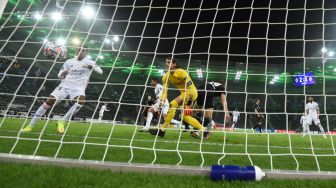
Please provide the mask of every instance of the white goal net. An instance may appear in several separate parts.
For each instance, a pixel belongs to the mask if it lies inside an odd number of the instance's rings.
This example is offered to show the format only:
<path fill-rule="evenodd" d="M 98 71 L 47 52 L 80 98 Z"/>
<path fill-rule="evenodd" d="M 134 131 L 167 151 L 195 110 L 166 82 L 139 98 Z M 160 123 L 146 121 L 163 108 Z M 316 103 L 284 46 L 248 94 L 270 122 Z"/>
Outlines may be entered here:
<path fill-rule="evenodd" d="M 0 2 L 0 39 L 0 154 L 8 156 L 46 157 L 62 160 L 66 159 L 135 164 L 149 164 L 207 167 L 213 164 L 254 165 L 273 171 L 280 170 L 310 171 L 318 173 L 328 171 L 334 172 L 336 168 L 335 136 L 336 132 L 336 90 L 335 86 L 336 58 L 336 3 L 332 0 L 319 1 L 315 0 L 216 0 L 212 1 L 198 0 L 84 0 L 12 0 Z M 173 57 L 181 68 L 187 70 L 196 87 L 209 82 L 224 82 L 227 104 L 231 119 L 236 108 L 240 114 L 234 126 L 225 115 L 220 98 L 213 98 L 212 134 L 209 139 L 196 139 L 190 136 L 192 129 L 182 123 L 168 130 L 163 138 L 141 131 L 146 119 L 145 114 L 147 96 L 155 96 L 151 81 L 157 79 L 162 85 L 162 77 L 166 70 L 165 61 L 167 57 Z M 57 133 L 57 123 L 76 102 L 69 99 L 60 100 L 39 119 L 31 131 L 22 131 L 31 121 L 38 109 L 61 82 L 57 74 L 66 60 L 75 57 L 78 48 L 84 45 L 88 48 L 88 57 L 104 70 L 102 75 L 92 71 L 85 93 L 85 104 L 65 125 L 63 134 Z M 299 122 L 306 111 L 309 96 L 319 105 L 318 118 L 313 117 L 308 131 Z M 67 58 L 61 58 L 62 54 L 52 57 L 44 48 L 53 42 L 67 49 Z M 179 95 L 179 91 L 170 85 L 167 97 L 171 101 Z M 160 115 L 154 115 L 152 126 L 162 122 Z M 259 108 L 256 112 L 256 99 L 260 99 Z M 179 109 L 175 118 L 180 122 Z M 258 125 L 257 112 L 262 117 Z M 101 110 L 104 104 L 107 111 Z"/>

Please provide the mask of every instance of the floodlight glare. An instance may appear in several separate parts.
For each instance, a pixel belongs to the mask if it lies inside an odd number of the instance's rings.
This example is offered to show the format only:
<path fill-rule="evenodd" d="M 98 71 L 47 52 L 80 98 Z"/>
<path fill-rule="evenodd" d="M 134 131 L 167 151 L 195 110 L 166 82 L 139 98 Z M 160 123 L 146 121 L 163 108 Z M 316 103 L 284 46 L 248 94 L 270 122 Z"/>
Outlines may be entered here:
<path fill-rule="evenodd" d="M 103 55 L 99 55 L 98 59 L 99 58 L 100 59 L 104 59 L 104 56 Z"/>
<path fill-rule="evenodd" d="M 114 36 L 113 39 L 113 41 L 118 42 L 119 41 L 119 37 L 118 36 Z"/>
<path fill-rule="evenodd" d="M 95 13 L 95 12 L 93 8 L 88 6 L 84 6 L 81 11 L 81 12 L 84 17 L 88 19 L 93 18 L 93 17 Z"/>
<path fill-rule="evenodd" d="M 327 52 L 327 50 L 324 46 L 321 50 L 323 53 Z"/>
<path fill-rule="evenodd" d="M 105 39 L 105 43 L 109 44 L 111 41 L 110 39 Z"/>
<path fill-rule="evenodd" d="M 62 16 L 59 12 L 56 12 L 52 13 L 51 17 L 54 21 L 58 21 L 61 20 Z"/>
<path fill-rule="evenodd" d="M 44 39 L 43 42 L 43 43 L 47 43 L 48 41 L 48 39 Z"/>
<path fill-rule="evenodd" d="M 42 15 L 39 13 L 35 13 L 33 17 L 34 17 L 34 19 L 38 20 L 42 19 Z"/>
<path fill-rule="evenodd" d="M 92 59 L 92 56 L 90 55 L 85 56 L 89 59 Z"/>
<path fill-rule="evenodd" d="M 336 72 L 336 68 L 334 68 L 334 72 Z"/>
<path fill-rule="evenodd" d="M 80 40 L 77 38 L 73 38 L 72 42 L 77 45 L 80 44 Z"/>
<path fill-rule="evenodd" d="M 330 57 L 334 56 L 334 52 L 333 51 L 329 51 L 331 52 L 328 52 L 328 56 Z"/>

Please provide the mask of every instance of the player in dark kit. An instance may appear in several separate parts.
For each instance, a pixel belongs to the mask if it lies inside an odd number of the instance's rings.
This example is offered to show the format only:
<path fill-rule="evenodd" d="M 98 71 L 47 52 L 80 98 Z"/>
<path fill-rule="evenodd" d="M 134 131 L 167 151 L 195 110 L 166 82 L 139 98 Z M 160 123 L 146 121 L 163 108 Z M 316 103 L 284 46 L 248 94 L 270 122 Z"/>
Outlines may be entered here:
<path fill-rule="evenodd" d="M 219 82 L 209 82 L 207 83 L 202 85 L 198 87 L 199 94 L 197 100 L 197 105 L 198 105 L 200 109 L 204 109 L 204 120 L 203 125 L 207 127 L 209 129 L 215 123 L 212 119 L 213 111 L 214 106 L 213 101 L 215 97 L 220 97 L 221 103 L 223 107 L 223 109 L 225 113 L 225 119 L 228 120 L 230 119 L 230 115 L 228 112 L 225 88 L 223 84 Z"/>
<path fill-rule="evenodd" d="M 254 128 L 255 129 L 257 129 L 258 128 L 260 133 L 262 133 L 262 123 L 263 115 L 261 114 L 260 101 L 261 100 L 257 99 L 255 101 L 255 106 L 256 120 L 256 124 Z"/>

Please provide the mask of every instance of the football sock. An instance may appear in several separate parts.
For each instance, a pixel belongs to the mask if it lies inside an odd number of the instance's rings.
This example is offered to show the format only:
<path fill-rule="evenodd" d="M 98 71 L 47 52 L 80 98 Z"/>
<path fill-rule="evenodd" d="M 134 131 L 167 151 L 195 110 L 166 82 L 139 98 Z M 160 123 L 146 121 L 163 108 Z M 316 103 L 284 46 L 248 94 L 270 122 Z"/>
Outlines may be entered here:
<path fill-rule="evenodd" d="M 68 110 L 68 112 L 64 115 L 63 120 L 68 121 L 70 120 L 71 116 L 75 115 L 81 108 L 83 105 L 76 103 Z"/>
<path fill-rule="evenodd" d="M 180 123 L 181 122 L 174 119 L 172 119 L 171 122 L 171 124 L 179 125 Z"/>
<path fill-rule="evenodd" d="M 35 113 L 35 114 L 30 123 L 30 126 L 33 128 L 35 125 L 38 119 L 44 115 L 49 108 L 50 110 L 50 106 L 44 102 L 38 109 Z"/>
<path fill-rule="evenodd" d="M 153 113 L 149 111 L 148 110 L 147 115 L 145 127 L 148 128 L 149 128 L 153 117 Z"/>
<path fill-rule="evenodd" d="M 187 122 L 186 123 L 199 130 L 203 130 L 201 131 L 205 130 L 205 126 L 204 128 L 196 119 L 191 116 L 183 116 L 183 121 Z"/>
<path fill-rule="evenodd" d="M 324 133 L 324 130 L 322 126 L 320 125 L 322 124 L 317 125 L 319 126 L 321 133 Z"/>

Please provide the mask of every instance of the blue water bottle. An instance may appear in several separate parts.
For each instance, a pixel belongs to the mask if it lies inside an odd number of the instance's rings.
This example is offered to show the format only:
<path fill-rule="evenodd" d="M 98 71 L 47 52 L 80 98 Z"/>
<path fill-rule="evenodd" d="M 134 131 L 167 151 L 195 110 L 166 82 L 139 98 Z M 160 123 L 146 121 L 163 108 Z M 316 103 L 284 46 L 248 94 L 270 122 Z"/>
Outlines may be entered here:
<path fill-rule="evenodd" d="M 259 167 L 255 166 L 248 166 L 244 167 L 231 165 L 212 165 L 211 168 L 211 176 L 210 174 L 211 179 L 216 181 L 221 180 L 227 180 L 231 181 L 235 180 L 250 181 L 260 181 L 264 176 L 265 178 L 265 174 Z"/>

